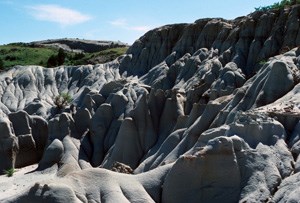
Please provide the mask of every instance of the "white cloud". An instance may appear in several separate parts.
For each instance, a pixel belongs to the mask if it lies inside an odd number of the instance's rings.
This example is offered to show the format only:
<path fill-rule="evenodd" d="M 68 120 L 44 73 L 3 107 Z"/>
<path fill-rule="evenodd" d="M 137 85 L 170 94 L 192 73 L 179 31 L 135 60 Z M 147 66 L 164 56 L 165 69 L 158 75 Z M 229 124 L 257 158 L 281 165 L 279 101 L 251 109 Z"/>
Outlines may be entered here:
<path fill-rule="evenodd" d="M 116 26 L 120 27 L 124 27 L 127 26 L 127 20 L 122 18 L 118 19 L 115 20 L 110 22 L 110 24 Z"/>
<path fill-rule="evenodd" d="M 135 31 L 142 32 L 146 32 L 153 28 L 154 27 L 148 26 L 130 26 L 127 20 L 128 19 L 122 18 L 118 18 L 120 19 L 117 19 L 113 21 L 109 22 L 112 25 L 116 27 L 122 28 L 123 29 Z"/>
<path fill-rule="evenodd" d="M 142 32 L 146 32 L 150 30 L 151 29 L 153 29 L 149 26 L 138 26 L 134 27 L 129 27 L 130 30 L 141 31 Z"/>
<path fill-rule="evenodd" d="M 83 14 L 75 10 L 64 8 L 58 5 L 44 4 L 46 5 L 37 5 L 28 7 L 30 11 L 30 14 L 36 19 L 41 21 L 45 21 L 57 23 L 61 25 L 62 26 L 66 26 L 78 24 L 91 20 L 91 16 Z"/>

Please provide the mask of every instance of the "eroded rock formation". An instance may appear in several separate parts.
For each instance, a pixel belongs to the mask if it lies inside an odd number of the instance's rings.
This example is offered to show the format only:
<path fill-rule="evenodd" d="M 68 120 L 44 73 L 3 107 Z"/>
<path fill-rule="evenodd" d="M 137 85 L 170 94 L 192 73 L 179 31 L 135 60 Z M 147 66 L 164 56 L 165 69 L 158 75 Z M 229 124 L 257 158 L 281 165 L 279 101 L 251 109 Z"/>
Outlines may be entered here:
<path fill-rule="evenodd" d="M 290 202 L 299 201 L 300 141 L 300 98 L 299 94 L 300 64 L 300 36 L 299 23 L 300 5 L 285 9 L 254 13 L 234 20 L 214 19 L 203 19 L 191 24 L 168 25 L 150 31 L 134 43 L 125 55 L 105 64 L 47 69 L 38 66 L 16 67 L 0 74 L 1 117 L 0 122 L 1 133 L 0 140 L 0 171 L 14 167 L 22 167 L 38 162 L 38 169 L 24 177 L 50 173 L 48 180 L 43 175 L 43 180 L 32 180 L 16 195 L 0 197 L 1 202 L 210 202 Z M 72 98 L 71 104 L 62 109 L 55 106 L 53 98 L 61 93 L 68 93 Z"/>

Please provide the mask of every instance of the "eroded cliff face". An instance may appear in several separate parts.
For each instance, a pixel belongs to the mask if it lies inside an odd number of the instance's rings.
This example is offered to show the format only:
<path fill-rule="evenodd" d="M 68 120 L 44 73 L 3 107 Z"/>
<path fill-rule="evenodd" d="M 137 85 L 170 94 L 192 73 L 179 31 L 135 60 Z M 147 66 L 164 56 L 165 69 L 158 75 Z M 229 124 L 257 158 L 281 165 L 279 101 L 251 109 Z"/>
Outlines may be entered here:
<path fill-rule="evenodd" d="M 128 74 L 141 76 L 145 74 L 152 68 L 165 60 L 168 67 L 183 56 L 188 53 L 192 55 L 202 48 L 215 51 L 224 67 L 229 62 L 233 62 L 248 76 L 252 76 L 259 67 L 259 63 L 266 60 L 270 57 L 287 51 L 300 44 L 299 23 L 299 8 L 290 8 L 285 10 L 275 10 L 264 12 L 256 12 L 245 17 L 241 17 L 234 20 L 214 19 L 201 19 L 192 24 L 182 24 L 165 26 L 152 30 L 136 41 L 128 51 L 128 55 L 126 59 L 120 66 L 120 71 Z"/>
<path fill-rule="evenodd" d="M 192 24 L 168 25 L 152 30 L 135 42 L 125 55 L 109 63 L 92 66 L 45 68 L 35 66 L 14 68 L 0 75 L 1 116 L 0 123 L 1 132 L 0 143 L 0 170 L 12 167 L 22 167 L 38 162 L 37 170 L 13 180 L 16 186 L 24 177 L 28 181 L 22 186 L 15 187 L 19 190 L 18 195 L 7 196 L 8 179 L 1 177 L 0 191 L 4 196 L 1 202 L 107 202 L 266 202 L 291 202 L 300 200 L 298 191 L 300 160 L 300 122 L 300 85 L 300 32 L 299 27 L 300 5 L 278 11 L 257 12 L 231 21 L 222 19 L 201 19 Z M 53 98 L 63 92 L 70 94 L 73 100 L 66 108 L 60 109 L 55 106 Z M 46 179 L 42 174 L 50 174 Z"/>

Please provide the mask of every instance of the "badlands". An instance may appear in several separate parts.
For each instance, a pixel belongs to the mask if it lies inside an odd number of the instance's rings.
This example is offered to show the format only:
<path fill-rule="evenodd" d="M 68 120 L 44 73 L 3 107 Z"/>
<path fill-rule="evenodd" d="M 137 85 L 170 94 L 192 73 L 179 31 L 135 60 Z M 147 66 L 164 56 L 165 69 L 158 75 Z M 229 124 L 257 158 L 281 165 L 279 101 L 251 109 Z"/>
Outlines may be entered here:
<path fill-rule="evenodd" d="M 147 32 L 130 47 L 125 55 L 105 64 L 46 68 L 39 66 L 17 66 L 0 73 L 0 171 L 17 168 L 12 177 L 0 176 L 0 203 L 27 203 L 132 202 L 161 202 L 165 203 L 188 202 L 300 202 L 300 196 L 300 46 L 300 4 L 281 10 L 258 11 L 230 21 L 219 18 L 198 20 L 190 24 L 176 24 L 163 26 Z M 63 94 L 70 96 L 71 100 L 61 105 L 54 99 Z"/>

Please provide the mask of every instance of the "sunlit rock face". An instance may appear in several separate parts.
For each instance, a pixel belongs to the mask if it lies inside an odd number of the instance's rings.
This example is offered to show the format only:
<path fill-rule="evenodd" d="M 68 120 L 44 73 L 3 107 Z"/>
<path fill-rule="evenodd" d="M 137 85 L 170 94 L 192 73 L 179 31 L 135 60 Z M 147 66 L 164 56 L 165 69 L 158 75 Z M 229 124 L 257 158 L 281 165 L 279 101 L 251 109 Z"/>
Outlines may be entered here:
<path fill-rule="evenodd" d="M 256 12 L 234 20 L 214 19 L 202 19 L 190 24 L 181 24 L 164 26 L 148 32 L 134 43 L 125 55 L 105 64 L 70 67 L 60 67 L 49 69 L 37 66 L 15 67 L 0 74 L 0 172 L 12 168 L 38 164 L 37 169 L 31 173 L 16 176 L 11 183 L 4 176 L 0 176 L 0 202 L 178 202 L 300 202 L 298 173 L 300 169 L 300 88 L 299 84 L 300 76 L 300 38 L 299 21 L 300 5 L 279 11 Z M 63 93 L 69 95 L 72 99 L 62 106 L 58 105 L 55 98 Z M 19 193 L 9 194 L 14 187 Z"/>

